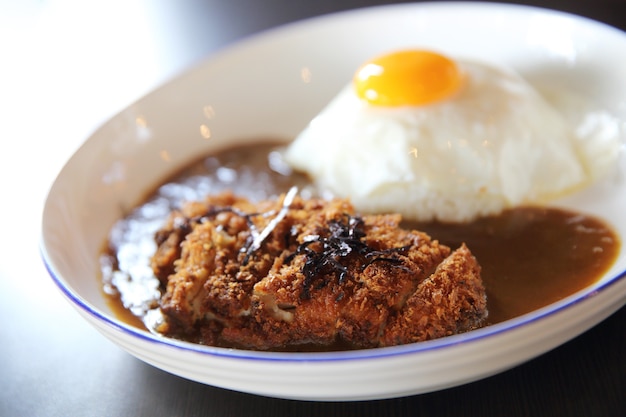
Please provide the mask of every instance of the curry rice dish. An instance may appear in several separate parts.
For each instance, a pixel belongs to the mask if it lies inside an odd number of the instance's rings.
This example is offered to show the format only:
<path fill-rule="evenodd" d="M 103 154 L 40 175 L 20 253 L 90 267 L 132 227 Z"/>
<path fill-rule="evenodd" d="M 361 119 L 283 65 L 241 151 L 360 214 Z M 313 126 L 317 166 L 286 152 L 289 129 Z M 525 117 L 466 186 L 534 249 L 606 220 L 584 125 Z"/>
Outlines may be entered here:
<path fill-rule="evenodd" d="M 439 337 L 514 318 L 559 300 L 595 282 L 615 260 L 620 246 L 619 237 L 602 221 L 583 214 L 545 207 L 521 207 L 464 224 L 401 222 L 398 214 L 358 215 L 347 200 L 317 200 L 310 179 L 281 167 L 277 146 L 262 144 L 229 150 L 199 159 L 158 187 L 152 194 L 114 225 L 101 260 L 103 288 L 113 312 L 126 322 L 163 335 L 200 343 L 240 348 L 302 351 L 349 349 L 389 345 Z M 277 197 L 294 186 L 300 191 L 282 197 Z"/>

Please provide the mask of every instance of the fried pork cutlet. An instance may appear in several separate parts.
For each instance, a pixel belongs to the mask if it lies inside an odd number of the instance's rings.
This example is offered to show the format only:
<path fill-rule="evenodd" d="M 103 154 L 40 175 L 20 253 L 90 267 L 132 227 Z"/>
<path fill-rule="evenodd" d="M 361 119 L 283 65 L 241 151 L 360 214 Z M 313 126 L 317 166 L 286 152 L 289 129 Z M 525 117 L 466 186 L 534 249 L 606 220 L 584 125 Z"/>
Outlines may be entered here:
<path fill-rule="evenodd" d="M 172 213 L 167 224 L 156 236 L 158 247 L 151 264 L 165 289 L 160 304 L 165 320 L 158 330 L 166 335 L 203 344 L 265 350 L 281 350 L 315 346 L 319 348 L 339 346 L 362 348 L 394 345 L 427 340 L 470 330 L 482 326 L 487 315 L 485 290 L 480 275 L 480 266 L 465 245 L 454 251 L 422 232 L 399 228 L 401 217 L 395 214 L 358 216 L 347 200 L 302 199 L 290 193 L 277 200 L 253 204 L 246 199 L 225 193 L 186 205 L 182 210 Z"/>

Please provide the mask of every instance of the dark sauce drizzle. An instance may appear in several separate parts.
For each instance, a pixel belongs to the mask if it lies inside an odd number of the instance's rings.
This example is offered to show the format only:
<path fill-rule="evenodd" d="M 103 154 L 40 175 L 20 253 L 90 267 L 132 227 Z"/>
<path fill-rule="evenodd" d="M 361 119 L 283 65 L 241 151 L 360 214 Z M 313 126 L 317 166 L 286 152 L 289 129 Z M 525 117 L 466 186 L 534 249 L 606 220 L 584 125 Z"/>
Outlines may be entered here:
<path fill-rule="evenodd" d="M 411 245 L 383 250 L 377 250 L 371 247 L 364 241 L 365 235 L 364 223 L 362 217 L 344 214 L 342 218 L 328 222 L 329 226 L 322 235 L 318 234 L 309 236 L 306 241 L 300 244 L 295 252 L 288 256 L 286 261 L 290 262 L 295 256 L 301 254 L 305 254 L 305 262 L 302 270 L 304 277 L 302 298 L 306 299 L 310 298 L 310 289 L 315 278 L 322 275 L 333 274 L 337 275 L 338 283 L 342 285 L 349 276 L 349 271 L 346 264 L 347 258 L 357 256 L 363 260 L 361 268 L 363 269 L 375 262 L 384 261 L 394 266 L 406 269 L 401 264 L 401 260 L 392 256 L 396 254 L 406 254 Z"/>

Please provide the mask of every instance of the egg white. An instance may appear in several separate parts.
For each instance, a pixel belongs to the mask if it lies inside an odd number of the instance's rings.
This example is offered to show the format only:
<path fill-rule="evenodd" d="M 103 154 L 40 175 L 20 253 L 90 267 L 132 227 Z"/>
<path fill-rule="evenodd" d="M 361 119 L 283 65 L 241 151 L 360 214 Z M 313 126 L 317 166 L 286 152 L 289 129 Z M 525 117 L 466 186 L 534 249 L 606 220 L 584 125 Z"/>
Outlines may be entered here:
<path fill-rule="evenodd" d="M 294 169 L 308 173 L 322 189 L 331 191 L 336 196 L 349 198 L 358 210 L 365 212 L 398 212 L 413 220 L 467 221 L 480 216 L 497 213 L 506 208 L 528 203 L 542 202 L 583 186 L 604 173 L 617 157 L 620 132 L 612 127 L 615 120 L 599 117 L 587 121 L 587 131 L 566 118 L 519 75 L 510 70 L 470 61 L 456 61 L 465 77 L 460 90 L 451 98 L 425 106 L 384 107 L 371 105 L 357 97 L 351 85 L 346 86 L 306 128 L 285 151 L 285 159 Z"/>

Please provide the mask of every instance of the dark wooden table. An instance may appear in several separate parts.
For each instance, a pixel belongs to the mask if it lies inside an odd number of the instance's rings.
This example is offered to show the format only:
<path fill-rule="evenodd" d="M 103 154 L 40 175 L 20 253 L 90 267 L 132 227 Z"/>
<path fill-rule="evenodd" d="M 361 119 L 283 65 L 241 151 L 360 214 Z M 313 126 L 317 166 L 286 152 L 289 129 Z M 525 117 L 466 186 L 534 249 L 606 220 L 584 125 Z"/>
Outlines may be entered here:
<path fill-rule="evenodd" d="M 0 245 L 0 416 L 273 416 L 372 416 L 376 415 L 463 416 L 626 416 L 626 308 L 567 344 L 511 370 L 477 382 L 439 392 L 398 399 L 366 402 L 322 403 L 279 400 L 232 392 L 188 381 L 148 366 L 109 342 L 86 323 L 60 295 L 40 263 L 37 247 L 40 210 L 45 194 L 57 170 L 80 142 L 101 122 L 143 94 L 209 54 L 242 38 L 278 25 L 331 12 L 384 3 L 370 0 L 347 0 L 341 1 L 245 0 L 152 1 L 91 2 L 24 1 L 20 6 L 0 6 L 0 131 L 3 153 L 0 157 L 3 233 Z M 622 0 L 549 0 L 522 2 L 580 14 L 626 30 L 626 3 Z"/>

